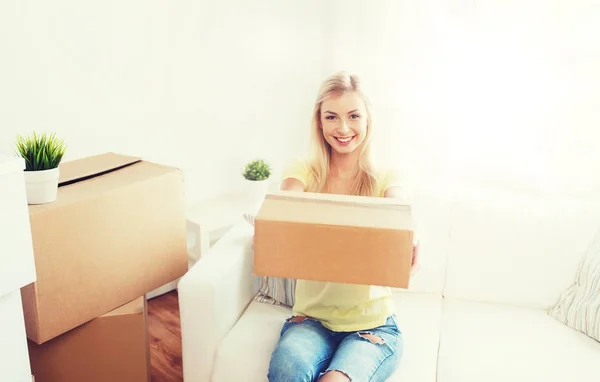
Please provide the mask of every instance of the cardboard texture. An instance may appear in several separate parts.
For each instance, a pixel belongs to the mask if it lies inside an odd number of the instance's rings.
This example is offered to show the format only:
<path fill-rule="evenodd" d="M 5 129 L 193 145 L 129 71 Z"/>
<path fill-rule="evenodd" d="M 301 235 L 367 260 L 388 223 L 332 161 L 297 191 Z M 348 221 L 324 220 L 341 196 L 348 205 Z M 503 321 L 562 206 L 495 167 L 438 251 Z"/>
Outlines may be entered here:
<path fill-rule="evenodd" d="M 28 338 L 40 344 L 45 342 L 184 275 L 188 268 L 183 175 L 178 169 L 147 162 L 136 158 L 109 153 L 62 163 L 60 169 L 60 185 L 56 202 L 47 204 L 29 206 L 29 213 L 37 274 L 37 281 L 21 289 Z"/>
<path fill-rule="evenodd" d="M 146 318 L 147 314 L 145 297 L 141 297 L 121 307 L 40 345 L 28 339 L 29 355 L 32 372 L 37 382 L 150 382 L 150 357 Z"/>
<path fill-rule="evenodd" d="M 254 272 L 257 276 L 269 276 L 368 285 L 376 285 L 405 288 L 409 285 L 413 245 L 413 221 L 410 207 L 395 199 L 343 195 L 289 192 L 268 193 L 255 219 Z"/>

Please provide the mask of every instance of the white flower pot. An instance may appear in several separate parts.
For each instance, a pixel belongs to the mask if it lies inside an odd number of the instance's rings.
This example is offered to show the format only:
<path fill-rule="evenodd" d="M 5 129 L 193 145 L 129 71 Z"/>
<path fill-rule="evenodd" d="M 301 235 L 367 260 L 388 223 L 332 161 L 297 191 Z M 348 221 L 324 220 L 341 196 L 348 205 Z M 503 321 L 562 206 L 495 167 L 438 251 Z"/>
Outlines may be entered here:
<path fill-rule="evenodd" d="M 28 204 L 42 204 L 54 202 L 56 200 L 57 196 L 59 173 L 59 168 L 54 168 L 54 169 L 39 171 L 24 171 Z"/>
<path fill-rule="evenodd" d="M 256 213 L 262 204 L 266 195 L 269 190 L 269 186 L 271 181 L 269 178 L 265 180 L 256 181 L 250 180 L 245 180 L 245 189 L 248 195 L 251 199 L 254 207 L 251 213 Z"/>

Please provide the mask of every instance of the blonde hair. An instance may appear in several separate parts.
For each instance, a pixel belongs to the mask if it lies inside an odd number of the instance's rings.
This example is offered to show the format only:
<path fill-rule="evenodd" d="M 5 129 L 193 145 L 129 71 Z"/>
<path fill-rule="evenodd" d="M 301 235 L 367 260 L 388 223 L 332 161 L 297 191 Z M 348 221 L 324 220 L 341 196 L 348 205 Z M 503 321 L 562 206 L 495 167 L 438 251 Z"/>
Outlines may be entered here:
<path fill-rule="evenodd" d="M 356 92 L 361 98 L 365 104 L 367 121 L 365 138 L 359 148 L 360 152 L 358 163 L 359 170 L 350 193 L 354 195 L 375 196 L 377 187 L 370 152 L 372 121 L 371 109 L 368 99 L 361 89 L 361 83 L 359 77 L 345 72 L 338 72 L 326 79 L 320 87 L 314 107 L 312 118 L 312 158 L 310 165 L 313 178 L 309 192 L 327 192 L 327 182 L 330 169 L 331 155 L 331 147 L 323 136 L 321 128 L 321 111 L 322 103 L 331 96 L 339 96 L 349 92 Z"/>

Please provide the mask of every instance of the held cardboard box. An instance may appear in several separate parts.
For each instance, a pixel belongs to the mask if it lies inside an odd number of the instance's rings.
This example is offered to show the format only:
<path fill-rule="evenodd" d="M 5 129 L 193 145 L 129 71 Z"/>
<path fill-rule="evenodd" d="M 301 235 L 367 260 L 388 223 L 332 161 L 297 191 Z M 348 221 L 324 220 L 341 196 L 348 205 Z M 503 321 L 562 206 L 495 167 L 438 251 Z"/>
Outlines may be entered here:
<path fill-rule="evenodd" d="M 129 303 L 40 345 L 28 340 L 29 355 L 32 372 L 37 382 L 150 382 L 150 356 L 146 317 L 146 299 L 141 297 Z"/>
<path fill-rule="evenodd" d="M 183 176 L 180 170 L 130 157 L 108 153 L 61 164 L 58 197 L 54 203 L 29 206 L 29 210 L 37 280 L 21 289 L 28 338 L 40 344 L 72 329 L 184 275 L 188 268 Z"/>
<path fill-rule="evenodd" d="M 407 288 L 409 284 L 413 244 L 413 223 L 410 206 L 396 199 L 357 196 L 279 191 L 267 195 L 255 219 L 254 273 L 259 276 L 269 276 L 368 285 L 377 285 L 401 288 Z"/>

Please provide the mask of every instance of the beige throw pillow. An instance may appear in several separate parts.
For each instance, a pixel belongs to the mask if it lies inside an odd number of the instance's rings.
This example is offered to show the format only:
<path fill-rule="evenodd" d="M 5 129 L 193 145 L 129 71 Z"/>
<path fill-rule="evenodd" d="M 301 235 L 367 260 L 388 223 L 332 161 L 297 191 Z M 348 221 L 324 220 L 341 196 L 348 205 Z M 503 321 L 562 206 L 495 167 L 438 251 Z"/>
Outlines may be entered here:
<path fill-rule="evenodd" d="M 598 232 L 589 246 L 585 253 L 576 275 L 575 282 L 569 288 L 564 291 L 556 305 L 549 310 L 549 315 L 573 329 L 585 334 L 590 337 L 600 342 L 600 232 Z"/>

